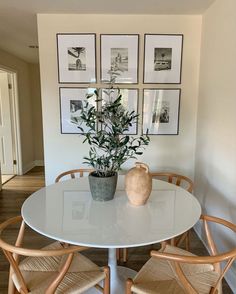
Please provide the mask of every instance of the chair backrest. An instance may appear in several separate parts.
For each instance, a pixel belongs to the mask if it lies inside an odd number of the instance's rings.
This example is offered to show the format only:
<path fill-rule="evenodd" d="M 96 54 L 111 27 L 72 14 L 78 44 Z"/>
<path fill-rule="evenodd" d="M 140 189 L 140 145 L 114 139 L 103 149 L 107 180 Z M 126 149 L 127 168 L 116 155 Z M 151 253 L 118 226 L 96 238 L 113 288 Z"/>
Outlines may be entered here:
<path fill-rule="evenodd" d="M 10 264 L 10 275 L 15 274 L 19 287 L 18 292 L 20 288 L 21 289 L 20 293 L 29 293 L 26 283 L 20 269 L 18 265 L 19 260 L 19 256 L 42 257 L 52 257 L 59 256 L 68 255 L 63 266 L 60 269 L 54 280 L 51 283 L 46 293 L 55 290 L 63 278 L 67 271 L 72 261 L 74 251 L 75 252 L 81 251 L 87 248 L 80 246 L 70 246 L 67 244 L 63 244 L 57 249 L 41 250 L 43 249 L 30 249 L 21 247 L 23 242 L 24 235 L 25 229 L 25 224 L 21 216 L 17 216 L 10 219 L 0 224 L 0 247 Z M 4 240 L 3 241 L 2 235 L 3 231 L 9 227 L 10 225 L 14 225 L 19 222 L 21 222 L 20 228 L 16 240 L 15 245 L 10 244 Z M 14 285 L 10 285 L 11 290 Z M 12 282 L 10 276 L 9 281 Z"/>
<path fill-rule="evenodd" d="M 222 261 L 225 260 L 224 258 L 228 256 L 226 259 L 229 259 L 231 254 L 235 254 L 234 259 L 236 258 L 236 248 L 231 251 L 227 252 L 223 254 L 219 254 L 219 252 L 216 245 L 210 228 L 209 223 L 213 223 L 218 224 L 227 228 L 236 233 L 236 225 L 223 219 L 207 215 L 201 215 L 200 219 L 203 223 L 204 230 L 206 237 L 208 247 L 210 251 L 210 255 L 213 256 L 219 256 L 219 263 L 215 263 L 215 269 L 220 272 L 221 272 L 220 264 L 218 264 Z"/>
<path fill-rule="evenodd" d="M 192 180 L 185 176 L 173 173 L 163 172 L 152 172 L 150 173 L 153 178 L 156 178 L 167 181 L 181 187 L 185 188 L 188 192 L 192 193 L 193 189 L 193 184 Z"/>
<path fill-rule="evenodd" d="M 68 176 L 72 179 L 73 179 L 77 176 L 75 175 L 79 175 L 79 177 L 83 177 L 84 175 L 84 173 L 89 173 L 95 170 L 92 169 L 81 168 L 79 169 L 69 170 L 60 174 L 60 176 L 59 174 L 55 180 L 55 182 L 59 182 L 63 177 Z"/>
<path fill-rule="evenodd" d="M 211 289 L 210 294 L 218 293 L 218 290 L 221 284 L 223 278 L 233 263 L 236 259 L 236 247 L 231 250 L 223 253 L 218 253 L 216 245 L 210 229 L 209 222 L 219 224 L 227 228 L 236 233 L 236 225 L 223 219 L 207 215 L 201 215 L 200 220 L 202 220 L 204 229 L 206 236 L 207 244 L 210 251 L 210 256 L 190 256 L 174 254 L 168 254 L 170 253 L 152 251 L 150 255 L 154 256 L 171 261 L 174 265 L 176 273 L 183 286 L 187 291 L 187 293 L 198 294 L 198 293 L 193 287 L 188 278 L 184 273 L 180 265 L 180 264 L 184 263 L 193 264 L 212 264 L 214 269 L 217 274 L 218 272 L 218 277 L 215 283 Z M 165 244 L 161 244 L 163 245 L 162 250 L 164 250 Z M 220 266 L 223 262 L 222 267 Z"/>

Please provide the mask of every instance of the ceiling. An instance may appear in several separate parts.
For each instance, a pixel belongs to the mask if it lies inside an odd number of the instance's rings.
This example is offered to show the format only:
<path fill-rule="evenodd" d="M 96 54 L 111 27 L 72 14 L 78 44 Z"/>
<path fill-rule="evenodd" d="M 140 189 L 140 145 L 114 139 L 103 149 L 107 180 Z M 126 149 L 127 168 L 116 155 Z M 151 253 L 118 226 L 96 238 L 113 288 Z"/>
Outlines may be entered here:
<path fill-rule="evenodd" d="M 36 13 L 77 13 L 112 14 L 201 14 L 216 0 L 130 0 L 0 0 L 0 48 L 21 58 L 28 62 L 38 62 L 38 49 L 29 49 L 28 45 L 37 45 L 37 28 Z"/>

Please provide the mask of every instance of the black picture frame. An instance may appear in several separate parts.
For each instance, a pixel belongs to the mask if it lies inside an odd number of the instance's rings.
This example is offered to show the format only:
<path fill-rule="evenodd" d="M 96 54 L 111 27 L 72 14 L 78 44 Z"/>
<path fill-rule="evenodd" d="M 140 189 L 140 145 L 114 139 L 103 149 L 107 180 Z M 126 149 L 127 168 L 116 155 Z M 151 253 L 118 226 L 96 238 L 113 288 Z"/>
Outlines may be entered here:
<path fill-rule="evenodd" d="M 88 93 L 93 95 L 95 88 L 75 87 L 59 87 L 60 112 L 60 126 L 61 134 L 82 134 L 86 133 L 86 128 L 87 127 L 79 124 L 79 112 L 83 106 L 87 101 L 86 94 Z M 85 132 L 82 132 L 78 126 L 82 126 Z M 97 109 L 97 104 L 95 101 L 94 105 Z"/>
<path fill-rule="evenodd" d="M 144 55 L 143 78 L 143 84 L 181 84 L 182 72 L 183 46 L 184 34 L 144 34 Z"/>
<path fill-rule="evenodd" d="M 109 72 L 112 68 L 116 70 L 120 73 L 116 80 L 117 84 L 139 84 L 139 41 L 140 37 L 139 34 L 100 34 L 100 78 L 102 83 L 106 83 L 110 79 Z M 118 70 L 121 69 L 121 71 Z"/>
<path fill-rule="evenodd" d="M 169 89 L 165 88 L 147 88 L 143 90 L 143 95 L 142 118 L 142 134 L 155 135 L 179 135 L 179 122 L 180 112 L 181 88 L 173 88 Z"/>
<path fill-rule="evenodd" d="M 66 83 L 69 84 L 77 84 L 96 83 L 97 79 L 96 60 L 96 33 L 56 33 L 57 49 L 58 78 L 58 84 Z"/>

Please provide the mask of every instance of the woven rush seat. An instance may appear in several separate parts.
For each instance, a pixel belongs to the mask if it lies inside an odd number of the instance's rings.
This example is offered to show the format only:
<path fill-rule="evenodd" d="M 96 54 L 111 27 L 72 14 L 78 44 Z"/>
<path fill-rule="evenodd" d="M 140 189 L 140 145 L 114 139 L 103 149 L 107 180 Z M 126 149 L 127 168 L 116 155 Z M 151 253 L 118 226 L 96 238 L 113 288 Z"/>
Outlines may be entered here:
<path fill-rule="evenodd" d="M 186 292 L 182 287 L 178 277 L 175 271 L 173 263 L 170 261 L 156 257 L 151 257 L 149 260 L 142 268 L 133 280 L 134 284 L 132 286 L 130 290 L 138 294 L 156 294 L 160 293 L 171 294 L 185 294 Z M 182 263 L 181 267 L 185 275 L 194 287 L 198 292 L 200 294 L 205 294 L 210 292 L 211 288 L 216 282 L 220 274 L 214 271 L 213 265 L 209 264 L 186 264 Z M 177 254 L 188 256 L 196 256 L 189 252 L 179 248 L 170 245 L 166 245 L 165 249 L 161 251 L 166 253 Z"/>
<path fill-rule="evenodd" d="M 24 259 L 20 262 L 19 267 L 26 283 L 28 287 L 29 293 L 37 294 L 40 293 L 45 293 L 46 289 L 50 285 L 57 275 L 59 270 L 65 262 L 67 256 L 63 255 L 64 256 L 44 257 L 28 257 Z M 62 294 L 73 293 L 82 293 L 104 279 L 105 275 L 104 271 L 91 261 L 83 255 L 78 253 L 74 253 L 73 259 L 71 264 L 68 270 L 60 284 L 54 293 Z M 64 248 L 59 242 L 55 242 L 41 249 L 44 250 L 51 250 Z M 15 274 L 13 274 L 12 278 L 18 291 L 20 287 Z"/>

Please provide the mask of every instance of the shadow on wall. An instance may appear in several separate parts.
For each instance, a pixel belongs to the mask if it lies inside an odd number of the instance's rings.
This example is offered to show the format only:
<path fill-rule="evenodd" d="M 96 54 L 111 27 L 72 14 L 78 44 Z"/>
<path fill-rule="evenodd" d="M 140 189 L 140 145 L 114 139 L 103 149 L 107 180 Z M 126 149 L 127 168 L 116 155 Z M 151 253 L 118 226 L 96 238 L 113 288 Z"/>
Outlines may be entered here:
<path fill-rule="evenodd" d="M 196 170 L 204 172 L 198 172 L 195 177 L 195 185 L 194 194 L 198 199 L 202 207 L 203 214 L 207 214 L 212 215 L 223 218 L 227 220 L 236 224 L 236 205 L 234 192 L 234 188 L 232 185 L 232 181 L 227 174 L 223 173 L 221 169 L 219 169 L 217 165 L 207 164 L 203 161 L 199 160 L 197 164 Z"/>

